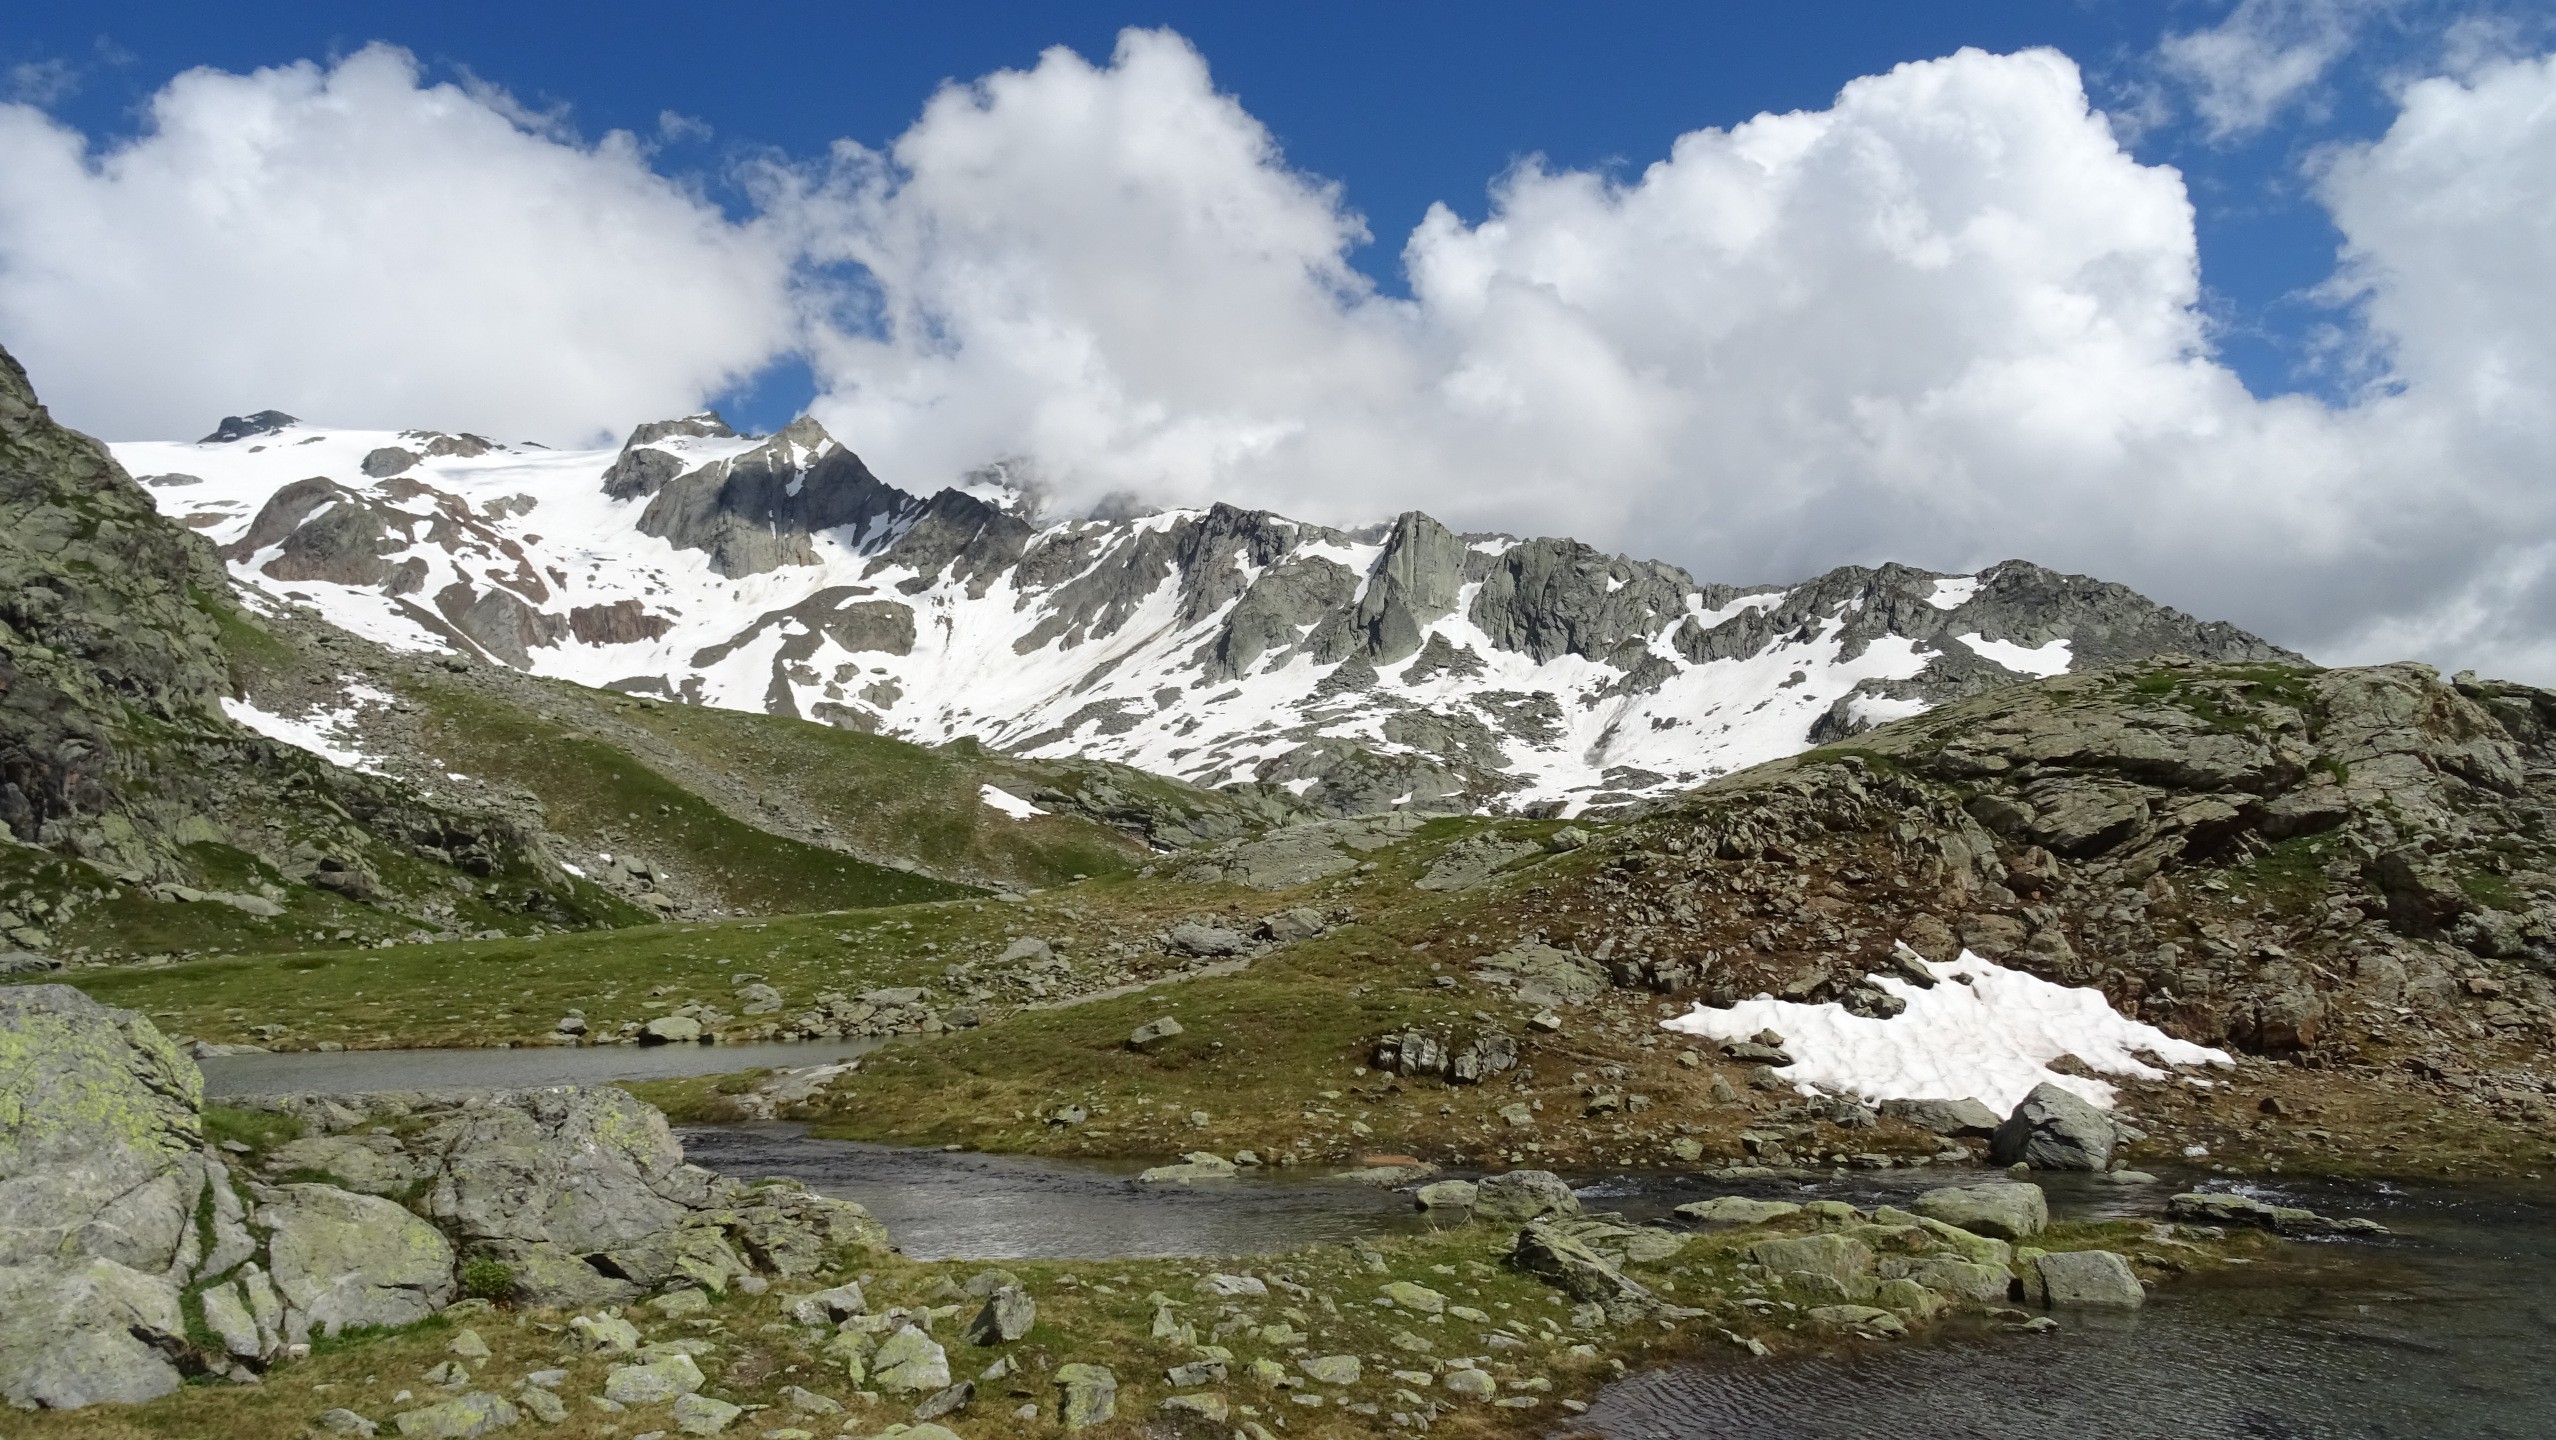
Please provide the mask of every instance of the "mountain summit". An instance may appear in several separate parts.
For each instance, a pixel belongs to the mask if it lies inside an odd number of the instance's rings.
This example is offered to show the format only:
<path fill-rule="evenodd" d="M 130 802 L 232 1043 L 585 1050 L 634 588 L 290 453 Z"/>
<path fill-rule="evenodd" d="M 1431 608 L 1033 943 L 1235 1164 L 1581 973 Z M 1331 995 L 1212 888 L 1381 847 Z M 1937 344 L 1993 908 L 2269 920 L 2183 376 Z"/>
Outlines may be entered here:
<path fill-rule="evenodd" d="M 2196 620 L 2115 585 L 2011 560 L 1971 575 L 1848 566 L 1791 586 L 1701 583 L 1674 566 L 1610 555 L 1573 540 L 1456 533 L 1419 511 L 1349 532 L 1226 505 L 1039 526 L 1033 492 L 1003 467 L 923 498 L 886 483 L 810 416 L 770 436 L 747 436 L 705 413 L 640 425 L 618 451 L 559 452 L 462 436 L 229 426 L 204 442 L 120 444 L 116 454 L 216 543 L 244 592 L 272 604 L 307 604 L 368 638 L 406 649 L 438 648 L 623 692 L 781 714 L 936 744 L 965 736 L 1030 757 L 1106 757 L 1205 785 L 1280 786 L 1323 813 L 1496 810 L 1567 815 L 1625 805 L 2013 681 L 2171 652 L 2224 661 L 2297 658 L 2233 626 Z"/>

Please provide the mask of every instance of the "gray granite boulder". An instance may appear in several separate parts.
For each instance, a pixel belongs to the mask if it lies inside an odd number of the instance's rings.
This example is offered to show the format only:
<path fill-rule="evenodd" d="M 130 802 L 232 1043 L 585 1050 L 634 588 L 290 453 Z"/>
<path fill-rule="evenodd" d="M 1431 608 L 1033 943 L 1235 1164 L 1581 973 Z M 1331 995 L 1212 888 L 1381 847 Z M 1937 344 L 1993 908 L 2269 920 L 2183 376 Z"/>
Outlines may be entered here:
<path fill-rule="evenodd" d="M 252 1226 L 268 1234 L 269 1269 L 285 1303 L 284 1332 L 291 1343 L 305 1343 L 313 1331 L 331 1335 L 347 1325 L 397 1326 L 425 1318 L 455 1298 L 455 1254 L 451 1243 L 433 1226 L 391 1201 L 318 1184 L 299 1184 L 260 1190 Z"/>
<path fill-rule="evenodd" d="M 1977 1185 L 1939 1188 L 1925 1192 L 1909 1205 L 1916 1214 L 1975 1234 L 2005 1240 L 2025 1240 L 2047 1228 L 2049 1216 L 2046 1196 L 2039 1186 L 2025 1183 L 1995 1182 Z"/>
<path fill-rule="evenodd" d="M 2097 1171 L 2107 1168 L 2118 1137 L 2116 1125 L 2104 1111 L 2055 1083 L 2043 1083 L 2030 1092 L 1998 1129 L 1992 1141 L 1992 1159 L 2003 1166 L 2021 1162 L 2035 1169 Z"/>
<path fill-rule="evenodd" d="M 34 985 L 0 990 L 0 1395 L 13 1404 L 68 1408 L 103 1401 L 137 1402 L 176 1389 L 180 1376 L 170 1358 L 184 1343 L 178 1291 L 204 1256 L 193 1218 L 208 1177 L 219 1169 L 201 1156 L 200 1073 L 149 1021 L 135 1012 L 102 1006 L 68 985 Z"/>

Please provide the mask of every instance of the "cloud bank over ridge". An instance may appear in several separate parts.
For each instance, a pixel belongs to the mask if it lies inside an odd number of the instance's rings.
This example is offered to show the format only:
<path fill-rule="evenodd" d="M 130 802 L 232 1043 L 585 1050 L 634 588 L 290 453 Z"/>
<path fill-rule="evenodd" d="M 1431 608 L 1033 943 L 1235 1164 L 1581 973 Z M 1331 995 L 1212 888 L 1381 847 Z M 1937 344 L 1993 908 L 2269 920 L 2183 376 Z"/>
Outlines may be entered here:
<path fill-rule="evenodd" d="M 2180 175 L 2127 154 L 2063 54 L 1962 52 L 1851 82 L 1830 106 L 1677 137 L 1666 158 L 1625 178 L 1524 165 L 1499 178 L 1478 224 L 1440 207 L 1400 244 L 1409 295 L 1381 294 L 1349 262 L 1367 229 L 1337 184 L 1299 172 L 1179 36 L 1130 30 L 1105 66 L 1066 52 L 941 93 L 893 146 L 755 166 L 744 221 L 654 170 L 636 138 L 587 143 L 489 93 L 422 83 L 405 55 L 376 47 L 336 64 L 173 80 L 142 138 L 104 155 L 30 106 L 0 106 L 0 329 L 68 420 L 120 437 L 189 433 L 222 411 L 271 404 L 341 424 L 435 424 L 567 440 L 689 407 L 780 354 L 804 354 L 821 385 L 817 413 L 890 480 L 926 489 L 999 455 L 1026 458 L 1069 508 L 1127 491 L 1161 504 L 1224 499 L 1337 523 L 1419 506 L 1459 526 L 1569 534 L 1729 580 L 1781 579 L 1884 557 L 1955 570 L 2014 555 L 2107 576 L 2336 661 L 2409 656 L 2556 681 L 2556 515 L 2543 461 L 2556 441 L 2556 58 L 2505 60 L 2410 85 L 2384 138 L 2320 158 L 2314 183 L 2348 242 L 2336 268 L 2337 360 L 2367 380 L 2350 405 L 2251 394 L 2211 353 L 2190 204 Z"/>

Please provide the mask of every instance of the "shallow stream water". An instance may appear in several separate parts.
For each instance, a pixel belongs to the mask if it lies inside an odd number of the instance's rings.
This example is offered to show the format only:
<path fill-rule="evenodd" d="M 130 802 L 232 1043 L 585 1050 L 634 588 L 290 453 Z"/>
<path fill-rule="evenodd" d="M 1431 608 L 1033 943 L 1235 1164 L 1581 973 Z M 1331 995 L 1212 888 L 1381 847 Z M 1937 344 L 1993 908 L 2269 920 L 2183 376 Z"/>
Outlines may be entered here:
<path fill-rule="evenodd" d="M 2232 1279 L 2160 1287 L 2137 1313 L 2064 1313 L 2058 1332 L 1853 1347 L 1811 1359 L 1748 1359 L 1735 1352 L 1633 1375 L 1604 1391 L 1590 1413 L 1553 1432 L 1621 1440 L 1826 1440 L 1883 1435 L 1900 1440 L 2344 1440 L 2556 1438 L 2556 1187 L 2343 1185 L 2291 1183 L 2257 1190 L 2268 1199 L 2382 1221 L 2397 1233 L 2388 1241 L 2303 1244 Z M 1140 1185 L 1138 1166 L 908 1149 L 809 1138 L 800 1125 L 688 1127 L 682 1137 L 694 1161 L 736 1176 L 784 1175 L 869 1208 L 915 1258 L 1092 1258 L 1261 1254 L 1426 1226 L 1407 1194 L 1285 1170 L 1197 1186 Z M 202 1062 L 215 1094 L 517 1086 L 648 1078 L 833 1061 L 863 1047 L 833 1042 L 800 1045 L 389 1052 L 225 1057 Z M 1683 1176 L 1579 1177 L 1584 1204 L 1648 1221 L 1689 1200 L 1722 1193 L 1891 1204 L 1933 1186 L 1984 1178 L 1964 1170 L 1913 1170 L 1736 1185 Z M 2055 1214 L 2080 1217 L 2155 1215 L 2186 1176 L 2149 1186 L 2045 1175 Z"/>
<path fill-rule="evenodd" d="M 878 1047 L 879 1040 L 857 1039 L 726 1045 L 675 1044 L 652 1046 L 615 1045 L 469 1049 L 393 1049 L 210 1056 L 199 1061 L 209 1096 L 293 1093 L 349 1093 L 372 1091 L 520 1088 L 733 1073 L 755 1068 L 816 1065 L 853 1057 Z"/>

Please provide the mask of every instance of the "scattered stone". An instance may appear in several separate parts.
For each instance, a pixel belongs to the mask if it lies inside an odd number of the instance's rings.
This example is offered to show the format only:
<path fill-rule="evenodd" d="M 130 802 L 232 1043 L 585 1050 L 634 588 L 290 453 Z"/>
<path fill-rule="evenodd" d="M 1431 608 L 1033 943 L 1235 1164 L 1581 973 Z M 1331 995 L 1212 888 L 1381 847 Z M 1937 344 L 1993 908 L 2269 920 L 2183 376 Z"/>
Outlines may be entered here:
<path fill-rule="evenodd" d="M 628 1320 L 618 1316 L 596 1316 L 578 1315 L 569 1320 L 570 1329 L 589 1352 L 600 1354 L 625 1354 L 635 1352 L 640 1347 L 641 1338 L 635 1326 Z"/>
<path fill-rule="evenodd" d="M 1225 1382 L 1228 1375 L 1227 1363 L 1220 1360 L 1203 1360 L 1172 1367 L 1166 1371 L 1168 1383 L 1177 1388 L 1192 1388 Z"/>
<path fill-rule="evenodd" d="M 1172 927 L 1166 938 L 1166 951 L 1176 956 L 1199 958 L 1222 958 L 1248 953 L 1252 943 L 1243 935 L 1235 931 L 1194 922 L 1184 922 Z"/>
<path fill-rule="evenodd" d="M 1137 1179 L 1144 1183 L 1191 1183 L 1235 1178 L 1238 1168 L 1231 1162 L 1210 1152 L 1189 1152 L 1179 1164 L 1153 1167 L 1141 1172 Z"/>
<path fill-rule="evenodd" d="M 1230 1413 L 1228 1402 L 1221 1396 L 1210 1393 L 1196 1394 L 1180 1394 L 1169 1396 L 1160 1402 L 1159 1409 L 1179 1415 L 1194 1415 L 1214 1424 L 1222 1425 L 1228 1421 Z"/>
<path fill-rule="evenodd" d="M 513 1426 L 521 1419 L 518 1411 L 505 1399 L 489 1392 L 474 1392 L 438 1404 L 396 1414 L 394 1420 L 400 1435 L 421 1440 L 473 1440 L 492 1431 Z"/>
<path fill-rule="evenodd" d="M 929 1421 L 962 1410 L 972 1402 L 976 1388 L 973 1382 L 961 1381 L 931 1395 L 916 1407 L 913 1417 L 919 1421 Z"/>
<path fill-rule="evenodd" d="M 2286 1236 L 2306 1236 L 2337 1234 L 2382 1235 L 2389 1233 L 2384 1226 L 2364 1218 L 2334 1219 L 2306 1209 L 2277 1206 L 2246 1196 L 2214 1192 L 2190 1192 L 2170 1197 L 2166 1211 L 2170 1219 L 2191 1223 L 2256 1226 Z"/>
<path fill-rule="evenodd" d="M 474 1329 L 464 1328 L 456 1334 L 446 1347 L 448 1353 L 464 1359 L 477 1361 L 489 1359 L 492 1353 L 486 1342 Z"/>
<path fill-rule="evenodd" d="M 1906 1334 L 1905 1324 L 1888 1310 L 1866 1305 L 1840 1304 L 1814 1307 L 1805 1312 L 1808 1319 L 1814 1324 L 1830 1328 L 1847 1329 L 1874 1335 L 1897 1336 Z"/>
<path fill-rule="evenodd" d="M 514 1403 L 546 1424 L 554 1425 L 566 1422 L 568 1412 L 564 1402 L 549 1390 L 528 1384 L 518 1390 Z"/>
<path fill-rule="evenodd" d="M 797 1322 L 804 1325 L 821 1325 L 835 1323 L 852 1316 L 866 1313 L 866 1301 L 858 1283 L 847 1283 L 803 1297 L 791 1303 L 790 1313 Z"/>
<path fill-rule="evenodd" d="M 700 1042 L 704 1036 L 703 1026 L 696 1020 L 682 1015 L 667 1015 L 651 1019 L 642 1026 L 639 1036 L 642 1045 Z"/>
<path fill-rule="evenodd" d="M 1466 1367 L 1447 1370 L 1441 1381 L 1442 1388 L 1454 1395 L 1468 1399 L 1489 1400 L 1497 1393 L 1497 1382 L 1492 1376 L 1478 1369 Z"/>
<path fill-rule="evenodd" d="M 807 1415 L 832 1415 L 841 1413 L 843 1408 L 840 1403 L 828 1397 L 795 1385 L 788 1385 L 780 1391 L 782 1398 L 795 1413 Z"/>
<path fill-rule="evenodd" d="M 1397 1307 L 1428 1315 L 1437 1315 L 1443 1313 L 1447 1304 L 1447 1297 L 1438 1291 L 1407 1281 L 1395 1281 L 1385 1287 L 1382 1294 Z"/>
<path fill-rule="evenodd" d="M 1184 1031 L 1179 1022 L 1172 1017 L 1164 1016 L 1137 1027 L 1130 1035 L 1126 1043 L 1129 1049 L 1143 1051 L 1164 1040 L 1181 1035 Z"/>
<path fill-rule="evenodd" d="M 696 1393 L 687 1393 L 676 1398 L 671 1410 L 679 1432 L 690 1435 L 714 1435 L 722 1432 L 744 1412 L 741 1406 Z"/>
<path fill-rule="evenodd" d="M 896 1393 L 916 1393 L 941 1390 L 952 1383 L 945 1350 L 919 1328 L 908 1326 L 897 1330 L 881 1343 L 869 1362 L 869 1381 L 880 1389 Z"/>
<path fill-rule="evenodd" d="M 1211 1273 L 1196 1282 L 1195 1287 L 1201 1294 L 1215 1297 L 1264 1296 L 1268 1293 L 1267 1285 L 1257 1276 L 1219 1273 Z"/>
<path fill-rule="evenodd" d="M 1019 1341 L 1029 1334 L 1035 1323 L 1037 1306 L 1033 1297 L 1017 1285 L 1004 1285 L 993 1291 L 965 1333 L 971 1343 L 982 1346 Z"/>
<path fill-rule="evenodd" d="M 1320 1383 L 1341 1386 L 1356 1385 L 1362 1377 L 1362 1363 L 1356 1355 L 1336 1354 L 1324 1356 L 1303 1358 L 1298 1361 L 1299 1368 L 1310 1378 Z"/>
<path fill-rule="evenodd" d="M 1874 1252 L 1860 1240 L 1842 1234 L 1826 1233 L 1787 1239 L 1759 1241 L 1749 1247 L 1748 1258 L 1786 1282 L 1800 1288 L 1846 1300 L 1866 1300 L 1873 1292 Z"/>
<path fill-rule="evenodd" d="M 1760 1200 L 1738 1196 L 1724 1196 L 1677 1206 L 1673 1213 L 1700 1223 L 1754 1225 L 1801 1212 L 1802 1206 L 1795 1202 Z"/>
<path fill-rule="evenodd" d="M 679 1352 L 644 1363 L 613 1367 L 607 1372 L 605 1398 L 625 1406 L 664 1403 L 678 1395 L 696 1392 L 705 1381 L 702 1373 L 690 1355 Z"/>
<path fill-rule="evenodd" d="M 1514 1268 L 1552 1284 L 1572 1298 L 1599 1307 L 1607 1318 L 1623 1323 L 1650 1314 L 1658 1305 L 1650 1291 L 1625 1275 L 1584 1242 L 1551 1223 L 1537 1221 L 1521 1229 L 1510 1259 Z"/>
<path fill-rule="evenodd" d="M 350 1409 L 338 1407 L 323 1412 L 313 1422 L 318 1429 L 335 1434 L 347 1434 L 370 1437 L 378 1432 L 378 1424 Z"/>
<path fill-rule="evenodd" d="M 1082 1363 L 1070 1363 L 1057 1367 L 1054 1380 L 1059 1392 L 1058 1420 L 1064 1429 L 1081 1429 L 1107 1422 L 1115 1416 L 1117 1382 L 1113 1371 L 1104 1366 Z"/>

